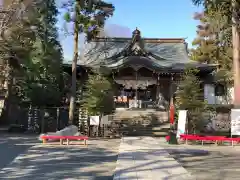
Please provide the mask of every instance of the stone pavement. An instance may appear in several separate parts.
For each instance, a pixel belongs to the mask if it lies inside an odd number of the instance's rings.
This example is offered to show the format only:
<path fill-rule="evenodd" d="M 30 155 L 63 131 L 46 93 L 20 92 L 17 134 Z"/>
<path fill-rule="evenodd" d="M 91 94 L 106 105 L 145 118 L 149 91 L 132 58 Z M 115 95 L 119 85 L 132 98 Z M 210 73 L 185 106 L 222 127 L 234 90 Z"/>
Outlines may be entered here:
<path fill-rule="evenodd" d="M 193 175 L 199 180 L 240 180 L 240 146 L 219 146 L 207 144 L 203 146 L 199 145 L 169 145 L 164 141 L 160 144 L 179 162 Z"/>
<path fill-rule="evenodd" d="M 160 146 L 159 142 L 156 141 L 156 139 L 149 137 L 124 137 L 121 141 L 117 163 L 114 178 L 114 180 L 156 180 L 175 180 L 173 179 L 180 180 L 193 180 L 196 179 L 174 159 L 170 155 L 164 148 Z"/>
<path fill-rule="evenodd" d="M 120 141 L 115 139 L 109 140 L 93 140 L 89 141 L 89 146 L 86 147 L 77 145 L 65 146 L 60 146 L 58 142 L 54 145 L 44 145 L 36 143 L 37 141 L 37 137 L 34 138 L 36 142 L 28 140 L 28 138 L 9 137 L 1 138 L 0 136 L 0 180 L 5 180 L 9 179 L 14 180 L 68 180 L 113 180 L 114 169 L 116 168 L 117 155 L 119 147 Z"/>

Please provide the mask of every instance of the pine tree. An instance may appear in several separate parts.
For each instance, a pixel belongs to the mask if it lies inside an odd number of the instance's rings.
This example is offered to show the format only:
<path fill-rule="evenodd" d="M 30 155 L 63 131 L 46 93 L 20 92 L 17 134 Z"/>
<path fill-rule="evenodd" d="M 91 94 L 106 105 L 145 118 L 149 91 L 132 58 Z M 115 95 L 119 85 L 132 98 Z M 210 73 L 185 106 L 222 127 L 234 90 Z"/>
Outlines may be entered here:
<path fill-rule="evenodd" d="M 114 6 L 110 3 L 105 2 L 101 0 L 96 1 L 94 0 L 68 0 L 67 3 L 64 3 L 64 7 L 67 11 L 67 12 L 64 17 L 67 22 L 73 22 L 74 24 L 73 34 L 74 38 L 74 53 L 72 63 L 72 80 L 71 93 L 69 109 L 69 124 L 72 124 L 74 119 L 75 104 L 76 96 L 76 72 L 78 56 L 78 35 L 82 33 L 86 34 L 86 40 L 89 41 L 93 39 L 99 34 L 100 30 L 104 25 L 106 18 L 112 16 L 114 10 Z"/>

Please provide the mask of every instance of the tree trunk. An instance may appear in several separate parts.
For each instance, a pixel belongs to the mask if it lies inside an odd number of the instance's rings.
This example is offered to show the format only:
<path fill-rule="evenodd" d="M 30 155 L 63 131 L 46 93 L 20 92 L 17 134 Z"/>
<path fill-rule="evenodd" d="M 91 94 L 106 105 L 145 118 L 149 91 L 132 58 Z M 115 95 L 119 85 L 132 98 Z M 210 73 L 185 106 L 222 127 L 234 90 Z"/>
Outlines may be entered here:
<path fill-rule="evenodd" d="M 68 124 L 71 125 L 73 124 L 74 118 L 75 107 L 76 93 L 76 72 L 77 68 L 78 52 L 78 41 L 79 25 L 77 19 L 78 18 L 76 18 L 74 26 L 74 55 L 72 63 L 72 79 L 70 99 L 69 112 L 69 120 Z M 79 14 L 78 4 L 76 4 L 75 11 L 77 17 Z"/>
<path fill-rule="evenodd" d="M 233 52 L 233 67 L 234 85 L 234 106 L 236 107 L 240 107 L 240 100 L 239 93 L 238 93 L 240 90 L 240 56 L 239 52 L 240 48 L 240 40 L 239 33 L 237 25 L 237 13 L 238 9 L 237 4 L 235 1 L 236 0 L 232 0 L 232 6 L 233 10 L 232 17 L 232 24 L 233 22 L 232 29 L 232 34 Z"/>

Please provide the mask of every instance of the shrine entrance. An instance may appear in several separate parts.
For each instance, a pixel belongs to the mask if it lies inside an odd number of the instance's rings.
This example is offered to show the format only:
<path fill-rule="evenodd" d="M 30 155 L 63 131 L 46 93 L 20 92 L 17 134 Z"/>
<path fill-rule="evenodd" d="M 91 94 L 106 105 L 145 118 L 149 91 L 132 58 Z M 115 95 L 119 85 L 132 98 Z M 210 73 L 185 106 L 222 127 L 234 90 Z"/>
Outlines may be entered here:
<path fill-rule="evenodd" d="M 169 78 L 160 80 L 159 75 L 148 69 L 144 67 L 138 67 L 138 69 L 135 67 L 125 67 L 127 68 L 120 69 L 114 73 L 115 91 L 115 102 L 116 108 L 127 108 L 131 109 L 135 108 L 146 109 L 160 108 L 165 111 L 168 107 L 169 101 L 169 83 L 166 83 L 166 80 L 169 80 Z"/>

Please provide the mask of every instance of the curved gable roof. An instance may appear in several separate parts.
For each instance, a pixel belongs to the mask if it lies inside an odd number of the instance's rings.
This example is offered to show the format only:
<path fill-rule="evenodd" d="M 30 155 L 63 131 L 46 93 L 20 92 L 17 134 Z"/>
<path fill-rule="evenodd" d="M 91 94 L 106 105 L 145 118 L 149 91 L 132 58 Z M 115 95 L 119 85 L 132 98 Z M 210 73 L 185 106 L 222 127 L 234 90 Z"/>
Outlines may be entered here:
<path fill-rule="evenodd" d="M 176 69 L 180 69 L 184 68 L 184 66 L 189 64 L 197 67 L 201 65 L 201 67 L 209 65 L 202 65 L 198 63 L 193 61 L 188 58 L 187 45 L 184 38 L 172 39 L 166 39 L 140 38 L 140 31 L 134 30 L 132 38 L 98 38 L 88 43 L 87 42 L 81 51 L 79 62 L 78 60 L 79 65 L 93 67 L 105 66 L 112 69 L 119 68 L 129 64 L 133 65 L 138 64 L 144 66 L 150 66 L 148 67 L 156 70 L 164 68 Z"/>

